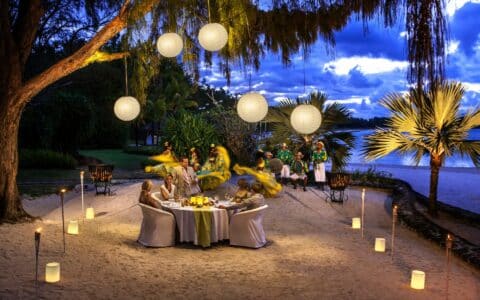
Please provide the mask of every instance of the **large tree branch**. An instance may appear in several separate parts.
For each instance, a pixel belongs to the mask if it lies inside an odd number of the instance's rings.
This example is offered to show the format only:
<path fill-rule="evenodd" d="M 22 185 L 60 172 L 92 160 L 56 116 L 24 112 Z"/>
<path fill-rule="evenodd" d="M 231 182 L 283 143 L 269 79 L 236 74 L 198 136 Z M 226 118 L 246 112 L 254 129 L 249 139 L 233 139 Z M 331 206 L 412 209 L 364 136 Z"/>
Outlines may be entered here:
<path fill-rule="evenodd" d="M 111 53 L 104 52 L 100 51 L 96 51 L 91 57 L 86 60 L 85 61 L 83 66 L 81 67 L 85 67 L 88 65 L 93 63 L 97 63 L 111 61 L 124 58 L 124 57 L 129 56 L 129 52 Z"/>
<path fill-rule="evenodd" d="M 21 69 L 19 65 L 18 53 L 13 36 L 12 36 L 9 11 L 10 11 L 9 1 L 0 1 L 0 33 L 1 37 L 0 48 L 0 61 L 3 65 L 0 74 L 0 106 L 7 105 L 6 102 L 11 95 L 11 91 L 16 87 L 21 86 Z"/>
<path fill-rule="evenodd" d="M 118 15 L 107 24 L 86 44 L 70 56 L 63 59 L 58 62 L 40 74 L 27 81 L 15 96 L 16 100 L 14 105 L 22 107 L 33 97 L 46 87 L 58 80 L 70 74 L 75 71 L 88 65 L 87 61 L 92 58 L 99 49 L 102 46 L 127 26 L 128 16 L 132 9 L 129 0 L 126 0 L 122 6 Z M 152 9 L 153 5 L 159 0 L 149 0 L 147 1 L 142 1 L 140 7 L 134 7 L 136 16 L 142 16 Z"/>
<path fill-rule="evenodd" d="M 19 5 L 19 11 L 18 16 L 13 28 L 13 36 L 15 40 L 22 70 L 23 69 L 30 54 L 42 16 L 44 15 L 44 9 L 41 0 L 32 0 L 30 1 L 21 1 Z"/>

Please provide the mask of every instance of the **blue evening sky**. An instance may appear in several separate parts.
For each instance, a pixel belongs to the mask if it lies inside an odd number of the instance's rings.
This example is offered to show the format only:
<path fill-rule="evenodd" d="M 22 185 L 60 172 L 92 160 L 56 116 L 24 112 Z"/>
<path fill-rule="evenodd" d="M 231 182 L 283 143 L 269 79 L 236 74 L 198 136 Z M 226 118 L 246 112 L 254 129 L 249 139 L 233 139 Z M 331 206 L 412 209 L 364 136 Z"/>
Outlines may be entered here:
<path fill-rule="evenodd" d="M 262 93 L 272 105 L 281 99 L 286 97 L 294 99 L 312 91 L 320 91 L 326 93 L 330 101 L 336 101 L 345 104 L 352 112 L 354 117 L 369 118 L 376 116 L 384 116 L 388 113 L 377 103 L 386 93 L 407 91 L 408 87 L 406 78 L 408 64 L 403 21 L 392 28 L 385 29 L 381 21 L 373 20 L 368 25 L 368 32 L 364 33 L 363 22 L 353 19 L 344 29 L 336 34 L 336 47 L 327 53 L 324 41 L 319 41 L 312 48 L 305 64 L 301 53 L 293 57 L 291 66 L 284 67 L 279 56 L 269 52 L 262 60 L 260 70 L 252 75 L 252 90 Z M 447 0 L 449 40 L 446 73 L 448 79 L 461 81 L 467 90 L 461 108 L 466 110 L 480 106 L 480 0 L 467 1 L 463 0 Z M 249 91 L 249 77 L 239 68 L 233 70 L 230 87 L 214 62 L 213 68 L 202 68 L 202 79 L 212 86 L 229 89 L 233 94 L 241 94 Z M 304 87 L 304 72 L 306 83 Z"/>

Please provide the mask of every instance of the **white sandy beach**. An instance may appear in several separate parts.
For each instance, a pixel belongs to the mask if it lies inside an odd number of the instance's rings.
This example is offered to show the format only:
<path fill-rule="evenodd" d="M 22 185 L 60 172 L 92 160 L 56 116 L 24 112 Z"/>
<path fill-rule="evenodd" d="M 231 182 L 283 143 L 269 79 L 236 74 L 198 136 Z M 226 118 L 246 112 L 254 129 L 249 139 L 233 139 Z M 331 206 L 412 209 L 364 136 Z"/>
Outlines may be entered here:
<path fill-rule="evenodd" d="M 145 248 L 136 243 L 141 221 L 141 212 L 138 206 L 130 207 L 136 203 L 140 186 L 139 182 L 115 186 L 116 196 L 96 196 L 89 190 L 84 201 L 95 208 L 98 217 L 93 221 L 80 223 L 80 236 L 67 236 L 67 250 L 63 255 L 61 220 L 58 195 L 48 196 L 33 200 L 25 200 L 25 206 L 30 213 L 42 216 L 43 220 L 32 224 L 0 225 L 0 299 L 173 299 L 304 299 L 445 299 L 445 250 L 401 227 L 397 230 L 395 254 L 393 261 L 389 254 L 391 219 L 388 213 L 389 200 L 386 191 L 367 190 L 365 239 L 359 232 L 350 228 L 351 217 L 360 215 L 360 189 L 349 189 L 350 200 L 343 205 L 332 205 L 324 201 L 324 195 L 311 188 L 306 192 L 287 187 L 278 198 L 266 200 L 269 206 L 264 222 L 268 245 L 258 250 L 229 247 L 226 242 L 205 250 L 189 245 L 157 249 Z M 449 299 L 480 299 L 480 272 L 455 257 L 452 264 Z M 34 283 L 34 229 L 43 227 L 40 256 L 40 283 L 36 289 Z M 66 220 L 79 217 L 81 209 L 80 193 L 73 191 L 67 193 L 65 210 Z M 62 279 L 57 285 L 44 283 L 44 264 L 53 261 L 61 262 Z M 419 291 L 409 288 L 410 273 L 414 268 L 427 272 L 426 289 Z M 387 253 L 377 253 L 372 249 L 375 237 L 387 237 Z"/>

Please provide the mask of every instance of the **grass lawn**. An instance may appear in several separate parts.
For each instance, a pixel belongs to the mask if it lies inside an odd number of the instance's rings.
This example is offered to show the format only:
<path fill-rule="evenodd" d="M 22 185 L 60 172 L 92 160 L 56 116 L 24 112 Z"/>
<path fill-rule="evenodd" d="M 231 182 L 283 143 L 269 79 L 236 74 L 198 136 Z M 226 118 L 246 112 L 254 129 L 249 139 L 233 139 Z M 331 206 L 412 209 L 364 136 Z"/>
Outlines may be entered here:
<path fill-rule="evenodd" d="M 79 174 L 80 170 L 85 170 L 85 183 L 91 183 L 87 166 L 82 166 L 74 170 L 56 169 L 19 169 L 17 180 L 18 181 L 20 193 L 36 196 L 53 193 L 64 187 L 68 188 L 72 188 L 80 182 Z M 122 179 L 137 178 L 145 176 L 150 176 L 143 173 L 142 163 L 148 161 L 148 155 L 128 154 L 121 149 L 103 149 L 101 150 L 84 150 L 80 151 L 80 155 L 97 158 L 106 164 L 112 164 L 115 166 L 114 173 L 114 179 Z M 154 161 L 150 163 L 156 164 Z"/>
<path fill-rule="evenodd" d="M 135 154 L 130 154 L 126 153 L 121 149 L 102 149 L 100 150 L 81 150 L 80 153 L 82 155 L 96 158 L 100 160 L 106 164 L 113 164 L 116 169 L 131 170 L 142 170 L 142 162 L 148 161 L 148 156 Z"/>

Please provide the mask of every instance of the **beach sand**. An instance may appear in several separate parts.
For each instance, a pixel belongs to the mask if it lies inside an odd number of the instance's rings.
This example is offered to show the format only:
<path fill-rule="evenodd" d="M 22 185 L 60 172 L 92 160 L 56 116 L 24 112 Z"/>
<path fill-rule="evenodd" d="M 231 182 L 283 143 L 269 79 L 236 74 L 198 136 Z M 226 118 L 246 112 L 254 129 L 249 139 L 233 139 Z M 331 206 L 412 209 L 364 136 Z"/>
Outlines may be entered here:
<path fill-rule="evenodd" d="M 349 199 L 344 205 L 331 204 L 324 201 L 325 194 L 312 188 L 305 192 L 287 187 L 276 199 L 267 199 L 268 209 L 263 222 L 269 243 L 266 247 L 257 250 L 229 247 L 227 243 L 218 244 L 206 250 L 188 244 L 167 248 L 145 248 L 136 243 L 141 221 L 141 211 L 136 204 L 141 182 L 117 185 L 114 196 L 95 196 L 91 191 L 86 194 L 85 202 L 94 207 L 98 216 L 94 221 L 80 221 L 80 235 L 66 237 L 66 254 L 63 253 L 61 221 L 61 212 L 58 208 L 59 198 L 55 195 L 25 201 L 25 206 L 30 213 L 42 216 L 43 220 L 28 224 L 4 224 L 0 226 L 0 299 L 177 299 L 406 299 L 445 299 L 445 250 L 398 225 L 393 260 L 390 255 L 391 217 L 388 212 L 390 203 L 387 191 L 368 189 L 366 195 L 365 238 L 361 237 L 360 231 L 350 229 L 351 218 L 360 215 L 360 190 L 353 188 L 348 191 Z M 457 258 L 452 258 L 449 299 L 480 299 L 480 272 Z M 65 210 L 66 221 L 81 216 L 80 192 L 67 192 Z M 39 285 L 34 287 L 34 229 L 43 227 L 40 256 Z M 53 261 L 61 262 L 61 281 L 55 284 L 44 283 L 45 263 Z M 426 290 L 414 290 L 409 287 L 410 273 L 414 269 L 426 271 Z M 387 253 L 377 253 L 373 251 L 374 237 L 385 237 L 387 241 Z M 233 187 L 225 185 L 218 195 Z"/>

